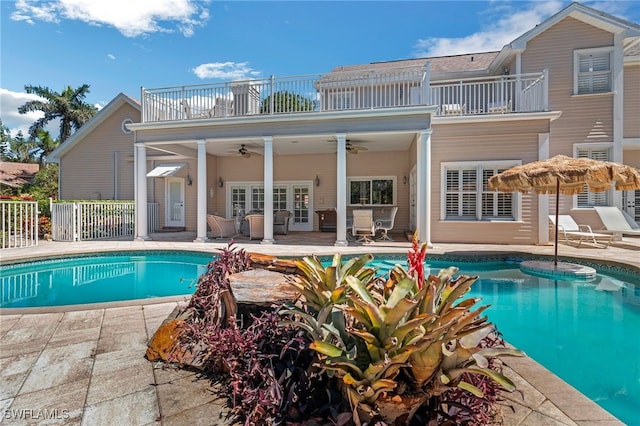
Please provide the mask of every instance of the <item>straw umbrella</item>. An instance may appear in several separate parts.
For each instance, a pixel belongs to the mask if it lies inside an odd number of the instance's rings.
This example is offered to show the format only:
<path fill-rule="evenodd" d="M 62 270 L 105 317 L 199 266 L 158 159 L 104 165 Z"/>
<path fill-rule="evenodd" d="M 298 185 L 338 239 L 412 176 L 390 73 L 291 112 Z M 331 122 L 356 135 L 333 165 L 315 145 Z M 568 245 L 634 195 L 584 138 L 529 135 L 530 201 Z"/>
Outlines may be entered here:
<path fill-rule="evenodd" d="M 557 265 L 558 225 L 559 194 L 574 195 L 583 192 L 586 185 L 591 192 L 602 192 L 609 189 L 614 181 L 616 190 L 631 190 L 640 189 L 640 172 L 633 167 L 613 162 L 593 160 L 586 158 L 575 158 L 562 155 L 558 155 L 549 159 L 537 161 L 511 168 L 490 178 L 488 184 L 489 188 L 505 192 L 520 192 L 525 193 L 532 190 L 538 194 L 556 194 L 555 217 L 556 215 L 554 265 Z"/>

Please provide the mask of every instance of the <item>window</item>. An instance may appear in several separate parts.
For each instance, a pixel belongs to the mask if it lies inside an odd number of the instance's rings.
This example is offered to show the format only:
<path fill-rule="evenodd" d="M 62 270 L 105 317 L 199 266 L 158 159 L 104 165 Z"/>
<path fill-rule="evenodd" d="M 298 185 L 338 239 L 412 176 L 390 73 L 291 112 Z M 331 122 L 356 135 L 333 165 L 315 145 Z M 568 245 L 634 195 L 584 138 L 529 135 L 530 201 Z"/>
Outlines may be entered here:
<path fill-rule="evenodd" d="M 585 184 L 584 191 L 577 195 L 577 207 L 582 208 L 587 208 L 597 206 L 608 206 L 610 201 L 610 191 L 598 192 L 590 192 Z M 587 158 L 602 161 L 609 161 L 609 149 L 600 147 L 601 148 L 578 148 L 577 153 L 577 158 Z"/>
<path fill-rule="evenodd" d="M 488 163 L 476 163 L 472 162 L 456 163 L 443 163 L 443 220 L 460 220 L 477 221 L 500 220 L 517 220 L 516 207 L 517 196 L 515 194 L 495 191 L 488 188 L 488 180 L 492 176 L 518 164 L 518 161 L 500 161 Z"/>
<path fill-rule="evenodd" d="M 394 197 L 395 177 L 377 177 L 373 178 L 359 177 L 348 178 L 349 193 L 348 196 L 349 204 L 354 205 L 395 205 Z"/>
<path fill-rule="evenodd" d="M 593 49 L 578 50 L 574 52 L 574 94 L 606 93 L 611 91 L 611 58 L 612 48 L 599 48 Z"/>

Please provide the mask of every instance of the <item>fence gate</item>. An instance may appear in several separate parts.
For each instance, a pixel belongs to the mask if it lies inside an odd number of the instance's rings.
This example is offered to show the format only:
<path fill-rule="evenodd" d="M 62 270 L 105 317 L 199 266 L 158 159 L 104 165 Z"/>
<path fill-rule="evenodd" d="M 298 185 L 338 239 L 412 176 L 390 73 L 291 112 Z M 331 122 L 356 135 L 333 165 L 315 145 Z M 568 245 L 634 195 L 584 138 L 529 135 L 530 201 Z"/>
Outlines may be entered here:
<path fill-rule="evenodd" d="M 107 239 L 133 236 L 135 231 L 135 211 L 133 202 L 64 202 L 60 203 L 52 203 L 51 207 L 52 223 L 52 239 L 56 241 L 73 241 Z M 158 207 L 157 203 L 148 203 L 148 232 L 154 232 L 157 228 L 158 216 L 157 211 Z"/>

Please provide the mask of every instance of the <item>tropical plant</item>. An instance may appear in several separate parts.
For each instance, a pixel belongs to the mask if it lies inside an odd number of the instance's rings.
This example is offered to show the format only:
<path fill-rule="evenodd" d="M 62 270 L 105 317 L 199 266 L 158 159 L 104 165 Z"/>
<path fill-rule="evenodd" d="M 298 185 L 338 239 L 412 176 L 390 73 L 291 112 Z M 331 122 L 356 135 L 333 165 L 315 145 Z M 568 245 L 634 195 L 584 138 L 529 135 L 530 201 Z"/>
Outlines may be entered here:
<path fill-rule="evenodd" d="M 399 265 L 392 269 L 387 280 L 373 280 L 365 274 L 366 281 L 360 280 L 356 274 L 343 276 L 346 286 L 317 288 L 340 269 L 335 264 L 324 274 L 318 271 L 318 267 L 305 269 L 298 265 L 306 274 L 297 279 L 297 286 L 305 296 L 314 299 L 310 304 L 314 310 L 301 313 L 298 326 L 308 332 L 313 341 L 309 346 L 318 353 L 319 364 L 327 373 L 340 379 L 354 411 L 354 418 L 358 423 L 361 417 L 368 421 L 380 414 L 384 420 L 393 422 L 407 410 L 395 410 L 393 414 L 380 413 L 382 408 L 391 395 L 412 398 L 419 405 L 430 398 L 437 398 L 449 389 L 462 389 L 481 399 L 483 391 L 467 379 L 469 375 L 483 375 L 498 383 L 510 392 L 516 388 L 511 381 L 494 369 L 489 368 L 489 359 L 501 355 L 521 355 L 519 351 L 506 348 L 482 348 L 479 343 L 494 329 L 482 314 L 488 305 L 472 311 L 479 299 L 471 298 L 460 300 L 477 278 L 463 275 L 456 277 L 457 268 L 442 269 L 437 276 L 424 277 L 423 263 L 427 245 L 419 245 L 415 236 L 409 258 L 409 272 Z M 333 303 L 332 314 L 328 315 L 325 308 Z M 352 265 L 364 266 L 362 260 L 352 261 Z M 329 283 L 341 282 L 330 278 Z M 343 315 L 336 315 L 337 308 Z"/>
<path fill-rule="evenodd" d="M 18 113 L 23 114 L 36 111 L 44 113 L 43 117 L 36 120 L 29 130 L 32 139 L 36 138 L 39 131 L 44 129 L 53 120 L 60 119 L 60 125 L 59 140 L 61 144 L 71 135 L 73 131 L 78 129 L 97 113 L 98 109 L 94 106 L 83 101 L 89 92 L 90 85 L 84 84 L 75 89 L 68 85 L 60 94 L 47 87 L 30 85 L 25 85 L 25 93 L 38 95 L 41 99 L 32 100 L 27 102 L 18 108 Z"/>

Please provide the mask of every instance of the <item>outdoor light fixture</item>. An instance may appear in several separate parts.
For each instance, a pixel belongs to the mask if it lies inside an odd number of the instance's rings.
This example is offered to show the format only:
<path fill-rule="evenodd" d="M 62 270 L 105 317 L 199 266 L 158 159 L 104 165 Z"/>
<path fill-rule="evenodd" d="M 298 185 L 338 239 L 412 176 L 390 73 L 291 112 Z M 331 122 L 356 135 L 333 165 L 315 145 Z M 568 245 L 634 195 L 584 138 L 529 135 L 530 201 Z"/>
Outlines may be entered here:
<path fill-rule="evenodd" d="M 407 184 L 408 179 L 406 175 L 404 176 L 403 177 L 403 184 Z"/>
<path fill-rule="evenodd" d="M 224 186 L 224 182 L 222 178 L 223 177 L 219 177 L 218 182 L 218 187 L 222 188 Z"/>
<path fill-rule="evenodd" d="M 190 175 L 187 175 L 187 177 L 186 181 L 188 186 L 191 186 L 192 184 L 192 179 Z"/>
<path fill-rule="evenodd" d="M 316 175 L 315 180 L 315 185 L 317 188 L 320 184 L 320 180 L 318 175 Z"/>

